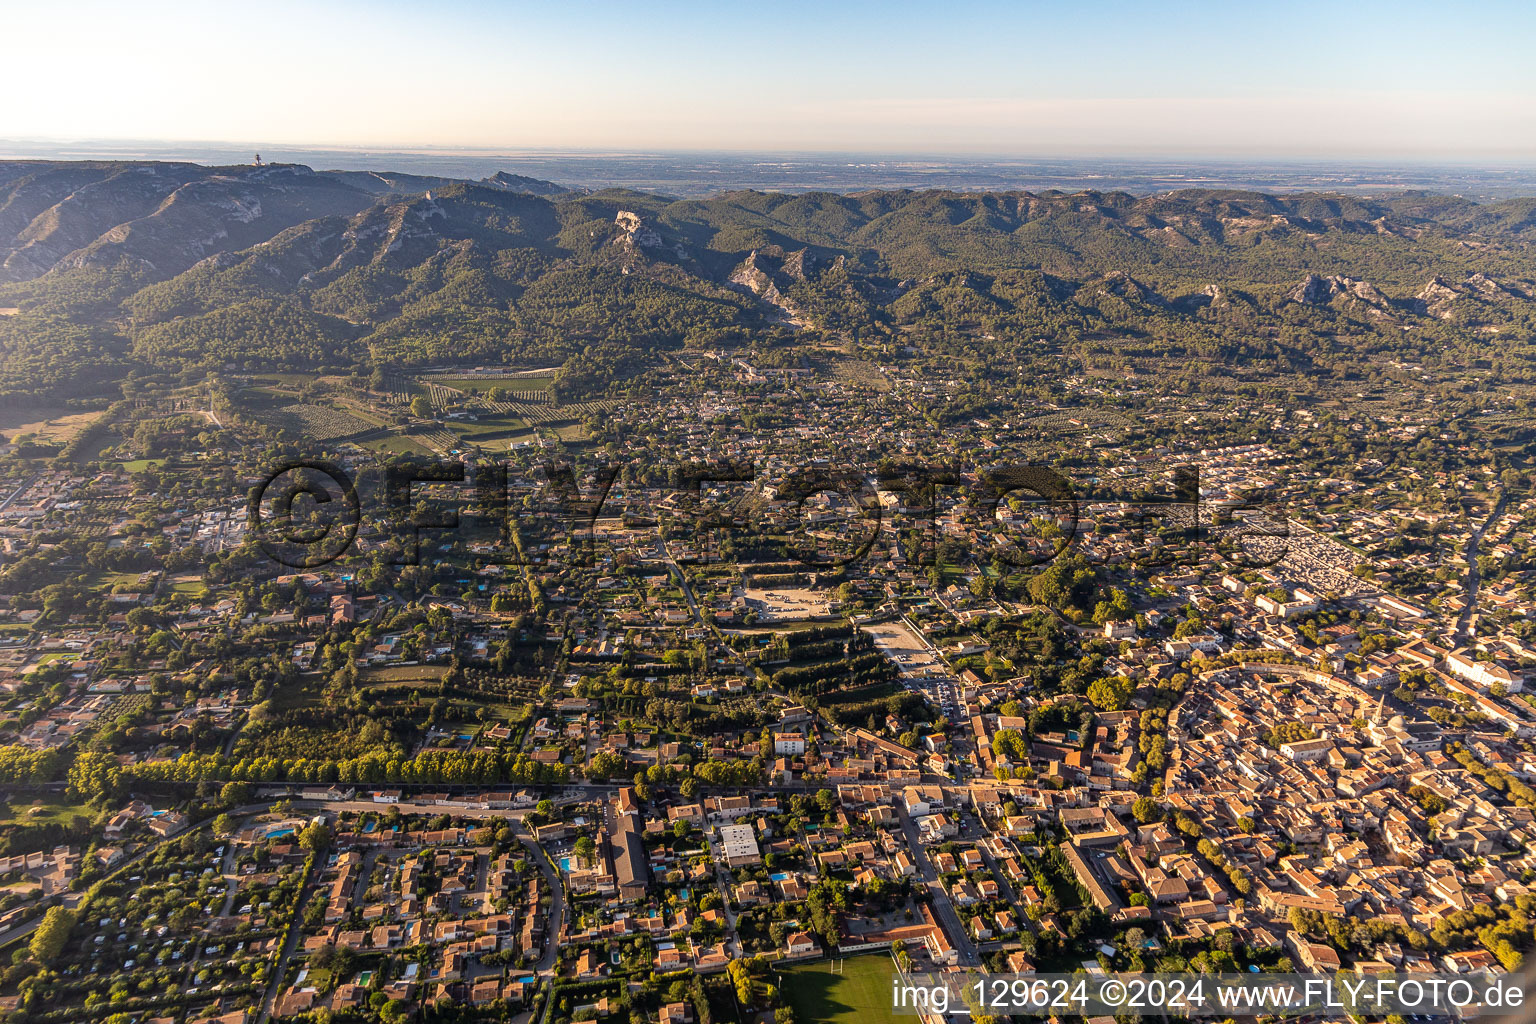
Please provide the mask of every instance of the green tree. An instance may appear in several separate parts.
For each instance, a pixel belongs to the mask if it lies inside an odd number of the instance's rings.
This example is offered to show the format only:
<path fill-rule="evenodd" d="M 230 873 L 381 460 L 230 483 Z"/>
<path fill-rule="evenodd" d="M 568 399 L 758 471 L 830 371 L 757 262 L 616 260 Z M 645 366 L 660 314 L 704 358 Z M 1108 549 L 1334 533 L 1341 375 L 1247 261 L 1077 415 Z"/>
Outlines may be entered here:
<path fill-rule="evenodd" d="M 71 911 L 61 907 L 52 907 L 46 912 L 41 923 L 30 940 L 29 951 L 34 959 L 45 966 L 52 964 L 62 951 L 76 922 L 76 915 Z"/>
<path fill-rule="evenodd" d="M 306 827 L 299 835 L 299 842 L 301 847 L 310 852 L 316 852 L 328 846 L 331 840 L 331 829 L 323 822 L 317 821 Z"/>
<path fill-rule="evenodd" d="M 1097 680 L 1089 685 L 1087 695 L 1094 705 L 1104 711 L 1117 711 L 1122 709 L 1135 691 L 1135 683 L 1126 676 L 1119 675 Z"/>
<path fill-rule="evenodd" d="M 116 795 L 121 775 L 121 768 L 115 755 L 102 751 L 84 751 L 78 755 L 68 771 L 67 779 L 70 791 L 76 797 L 91 802 L 110 799 Z"/>

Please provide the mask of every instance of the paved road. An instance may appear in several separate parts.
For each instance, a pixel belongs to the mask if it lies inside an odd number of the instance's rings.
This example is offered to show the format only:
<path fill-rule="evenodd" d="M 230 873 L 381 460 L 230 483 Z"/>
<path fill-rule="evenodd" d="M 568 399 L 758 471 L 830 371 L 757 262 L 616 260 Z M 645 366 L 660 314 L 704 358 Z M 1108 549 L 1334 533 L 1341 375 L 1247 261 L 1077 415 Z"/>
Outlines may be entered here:
<path fill-rule="evenodd" d="M 513 825 L 516 836 L 529 852 L 529 856 L 543 875 L 552 895 L 550 915 L 546 930 L 544 951 L 535 968 L 540 975 L 551 974 L 557 960 L 563 934 L 565 902 L 562 882 L 544 852 L 518 822 Z"/>
<path fill-rule="evenodd" d="M 662 539 L 660 543 L 661 548 L 670 569 L 675 575 L 691 612 L 696 622 L 710 630 L 719 638 L 720 631 L 713 620 L 713 616 L 706 618 L 701 612 L 686 574 L 671 553 L 666 540 Z"/>
<path fill-rule="evenodd" d="M 715 869 L 714 874 L 717 889 L 722 898 L 722 911 L 727 921 L 728 929 L 727 934 L 730 952 L 733 958 L 742 958 L 743 951 L 738 932 L 736 915 L 731 907 L 731 898 L 725 879 L 725 860 L 723 848 L 718 847 L 713 836 L 706 832 L 706 839 Z"/>
<path fill-rule="evenodd" d="M 0 949 L 14 941 L 27 937 L 38 928 L 43 920 L 40 916 L 28 922 L 14 926 L 0 933 Z"/>
<path fill-rule="evenodd" d="M 1501 492 L 1497 503 L 1487 519 L 1472 532 L 1465 550 L 1465 558 L 1469 566 L 1464 586 L 1465 604 L 1456 624 L 1455 639 L 1458 645 L 1465 641 L 1472 616 L 1475 612 L 1480 581 L 1480 569 L 1477 563 L 1480 543 L 1485 533 L 1502 515 L 1510 495 L 1507 490 Z"/>
<path fill-rule="evenodd" d="M 243 729 L 249 721 L 249 712 L 242 712 L 222 750 L 222 757 L 230 758 L 236 743 Z"/>
<path fill-rule="evenodd" d="M 289 961 L 296 950 L 303 934 L 303 927 L 291 927 L 286 943 L 277 960 L 271 980 L 262 1001 L 258 1021 L 262 1024 L 270 1020 L 274 1003 L 283 981 Z M 294 910 L 294 920 L 302 913 L 307 899 L 313 891 L 314 872 L 311 866 L 302 881 Z M 318 854 L 314 860 L 319 860 Z"/>
<path fill-rule="evenodd" d="M 231 840 L 225 840 L 225 854 L 221 864 L 221 876 L 225 883 L 227 890 L 224 902 L 218 917 L 225 918 L 230 916 L 237 893 L 239 877 L 236 873 L 236 844 Z"/>
<path fill-rule="evenodd" d="M 3 500 L 0 503 L 0 511 L 7 509 L 18 497 L 24 493 L 44 475 L 40 471 L 32 476 Z"/>
<path fill-rule="evenodd" d="M 977 951 L 940 880 L 937 872 L 928 856 L 914 820 L 901 806 L 896 805 L 895 809 L 906 836 L 908 845 L 931 897 L 930 904 L 936 918 L 959 953 L 961 966 L 977 966 L 980 962 Z"/>

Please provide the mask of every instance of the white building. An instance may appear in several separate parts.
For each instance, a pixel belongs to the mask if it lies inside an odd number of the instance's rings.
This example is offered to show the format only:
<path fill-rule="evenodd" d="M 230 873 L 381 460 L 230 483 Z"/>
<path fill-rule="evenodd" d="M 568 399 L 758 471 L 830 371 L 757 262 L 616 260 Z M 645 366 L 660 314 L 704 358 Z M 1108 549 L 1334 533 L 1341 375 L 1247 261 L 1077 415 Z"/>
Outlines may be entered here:
<path fill-rule="evenodd" d="M 1446 659 L 1447 670 L 1453 675 L 1481 688 L 1486 689 L 1496 684 L 1503 686 L 1507 692 L 1517 692 L 1523 689 L 1523 678 L 1521 674 L 1493 661 L 1477 661 L 1464 649 L 1450 653 Z"/>
<path fill-rule="evenodd" d="M 733 868 L 761 863 L 761 857 L 757 843 L 755 830 L 752 825 L 742 824 L 740 825 L 724 825 L 719 828 L 720 839 L 727 866 Z"/>

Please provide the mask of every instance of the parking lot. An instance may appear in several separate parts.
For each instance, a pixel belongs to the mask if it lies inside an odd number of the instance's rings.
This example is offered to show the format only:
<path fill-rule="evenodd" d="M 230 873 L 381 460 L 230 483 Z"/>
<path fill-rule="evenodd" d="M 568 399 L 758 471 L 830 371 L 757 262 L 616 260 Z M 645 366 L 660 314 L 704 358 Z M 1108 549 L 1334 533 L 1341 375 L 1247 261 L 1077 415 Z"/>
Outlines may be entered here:
<path fill-rule="evenodd" d="M 876 647 L 896 664 L 905 685 L 924 694 L 935 707 L 952 720 L 961 714 L 959 683 L 931 647 L 903 620 L 862 626 L 874 639 Z"/>
<path fill-rule="evenodd" d="M 825 591 L 783 588 L 769 589 L 745 588 L 742 593 L 751 609 L 756 611 L 760 622 L 793 621 L 829 616 L 828 595 Z"/>

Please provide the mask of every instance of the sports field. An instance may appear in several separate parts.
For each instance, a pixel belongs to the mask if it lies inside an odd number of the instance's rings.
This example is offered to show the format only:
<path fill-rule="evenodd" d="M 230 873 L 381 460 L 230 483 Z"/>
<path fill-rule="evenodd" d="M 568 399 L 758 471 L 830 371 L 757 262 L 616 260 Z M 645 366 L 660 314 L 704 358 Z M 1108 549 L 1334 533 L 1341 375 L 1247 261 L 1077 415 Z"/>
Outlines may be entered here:
<path fill-rule="evenodd" d="M 892 982 L 894 967 L 889 954 L 879 953 L 850 958 L 819 961 L 783 971 L 783 991 L 792 1004 L 798 1024 L 896 1024 L 897 1020 L 892 1008 Z"/>

